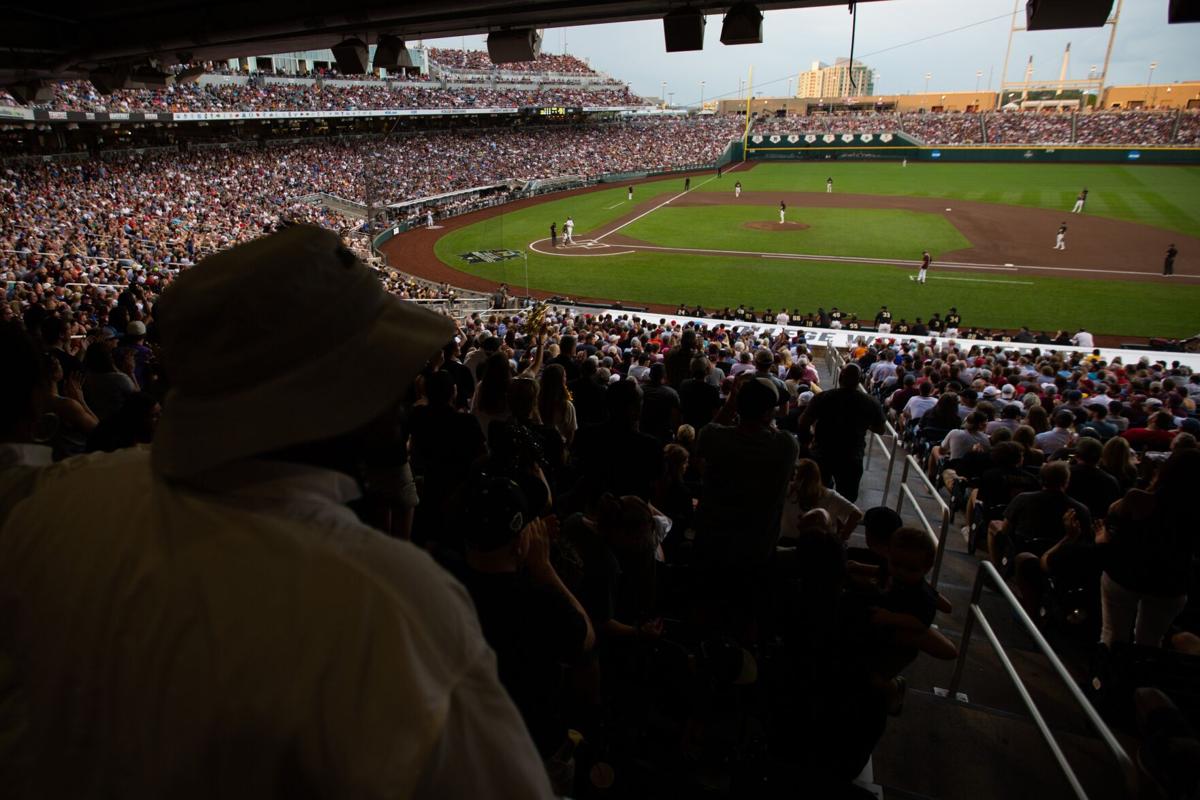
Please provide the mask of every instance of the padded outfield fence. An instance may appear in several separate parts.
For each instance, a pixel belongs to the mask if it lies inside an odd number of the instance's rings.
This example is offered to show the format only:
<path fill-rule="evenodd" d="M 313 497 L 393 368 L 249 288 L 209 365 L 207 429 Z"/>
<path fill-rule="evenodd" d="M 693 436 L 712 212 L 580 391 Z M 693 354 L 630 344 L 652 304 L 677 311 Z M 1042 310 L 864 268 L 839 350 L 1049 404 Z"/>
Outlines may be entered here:
<path fill-rule="evenodd" d="M 892 161 L 904 159 L 931 162 L 984 162 L 1200 164 L 1200 147 L 1113 145 L 924 145 L 902 132 L 876 134 L 753 134 L 744 142 L 732 143 L 730 155 L 732 159 L 781 161 L 812 160 Z"/>

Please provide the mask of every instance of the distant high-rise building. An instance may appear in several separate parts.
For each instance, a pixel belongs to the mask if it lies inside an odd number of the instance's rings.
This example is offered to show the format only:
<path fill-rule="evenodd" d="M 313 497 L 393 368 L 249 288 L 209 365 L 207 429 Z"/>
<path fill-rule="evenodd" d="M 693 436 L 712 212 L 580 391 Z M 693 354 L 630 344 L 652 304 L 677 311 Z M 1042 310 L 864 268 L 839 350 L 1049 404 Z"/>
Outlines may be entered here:
<path fill-rule="evenodd" d="M 855 60 L 852 66 L 849 58 L 838 58 L 832 66 L 819 62 L 813 62 L 811 70 L 799 73 L 796 96 L 802 98 L 843 97 L 869 95 L 874 93 L 872 72 L 863 62 Z"/>

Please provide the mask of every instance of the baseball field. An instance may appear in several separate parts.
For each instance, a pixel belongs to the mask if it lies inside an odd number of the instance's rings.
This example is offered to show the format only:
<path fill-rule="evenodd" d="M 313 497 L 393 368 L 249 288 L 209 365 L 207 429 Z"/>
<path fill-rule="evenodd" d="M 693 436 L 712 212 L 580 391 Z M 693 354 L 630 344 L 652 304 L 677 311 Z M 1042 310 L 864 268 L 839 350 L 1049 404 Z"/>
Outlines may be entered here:
<path fill-rule="evenodd" d="M 835 306 L 869 320 L 882 303 L 910 321 L 956 305 L 966 325 L 994 328 L 1076 329 L 1124 337 L 1187 337 L 1200 331 L 1200 168 L 1108 165 L 751 162 L 724 172 L 692 175 L 688 192 L 681 177 L 640 182 L 628 200 L 628 183 L 529 200 L 448 220 L 443 228 L 417 230 L 393 239 L 386 248 L 393 264 L 418 274 L 472 288 L 487 288 L 503 281 L 520 290 L 527 284 L 536 292 L 674 309 L 678 304 L 808 310 Z M 927 285 L 911 279 L 923 248 L 934 257 Z M 1164 252 L 1173 243 L 1179 250 L 1173 277 L 1162 276 Z M 1089 190 L 1084 213 L 1069 213 L 1080 189 Z M 569 215 L 574 221 L 574 243 L 562 242 L 561 229 Z M 1054 250 L 1055 234 L 1066 223 L 1065 250 Z M 548 239 L 551 221 L 560 229 L 557 247 Z M 780 202 L 786 204 L 785 222 L 779 220 Z M 826 178 L 833 178 L 833 193 L 826 192 Z"/>

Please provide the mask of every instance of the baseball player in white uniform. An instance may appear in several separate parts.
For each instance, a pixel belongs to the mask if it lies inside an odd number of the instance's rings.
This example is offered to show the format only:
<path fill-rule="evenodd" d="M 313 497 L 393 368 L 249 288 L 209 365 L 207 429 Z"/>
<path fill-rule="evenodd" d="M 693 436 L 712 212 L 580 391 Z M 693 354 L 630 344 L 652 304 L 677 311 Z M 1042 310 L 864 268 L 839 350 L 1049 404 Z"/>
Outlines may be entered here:
<path fill-rule="evenodd" d="M 742 190 L 742 186 L 739 180 L 738 182 L 735 183 L 734 190 L 735 194 L 735 198 L 740 198 Z"/>
<path fill-rule="evenodd" d="M 1058 230 L 1056 236 L 1056 242 L 1053 249 L 1060 250 L 1065 250 L 1065 235 L 1067 227 L 1064 221 Z"/>
<path fill-rule="evenodd" d="M 915 279 L 916 283 L 925 284 L 926 282 L 928 269 L 931 263 L 931 257 L 927 249 L 922 253 L 922 260 L 919 269 L 919 271 Z"/>
<path fill-rule="evenodd" d="M 574 223 L 572 217 L 568 216 L 563 226 L 563 240 L 564 244 L 573 244 L 573 231 Z"/>
<path fill-rule="evenodd" d="M 779 208 L 779 220 L 780 224 L 784 224 L 785 222 L 786 206 L 785 202 L 781 201 Z"/>

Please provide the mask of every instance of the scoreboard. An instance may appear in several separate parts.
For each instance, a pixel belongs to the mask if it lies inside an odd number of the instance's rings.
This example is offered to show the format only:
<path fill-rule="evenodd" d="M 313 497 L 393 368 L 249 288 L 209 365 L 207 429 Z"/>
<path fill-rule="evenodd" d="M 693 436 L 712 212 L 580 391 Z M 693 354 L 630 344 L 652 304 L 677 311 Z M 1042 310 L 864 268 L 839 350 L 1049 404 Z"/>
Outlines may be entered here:
<path fill-rule="evenodd" d="M 521 112 L 525 116 L 548 117 L 562 117 L 580 114 L 584 111 L 581 107 L 555 106 L 548 106 L 544 107 L 522 107 Z"/>

